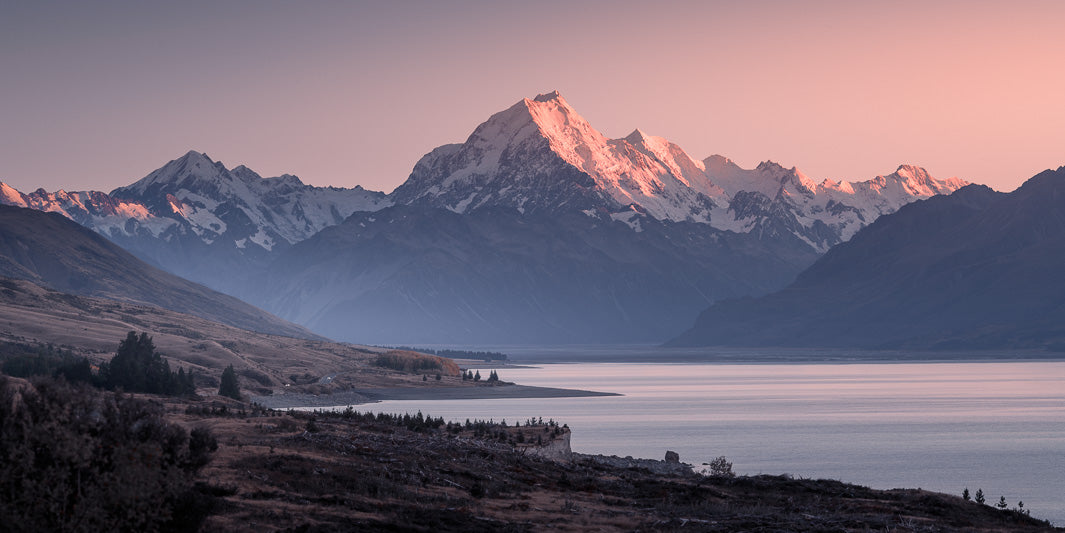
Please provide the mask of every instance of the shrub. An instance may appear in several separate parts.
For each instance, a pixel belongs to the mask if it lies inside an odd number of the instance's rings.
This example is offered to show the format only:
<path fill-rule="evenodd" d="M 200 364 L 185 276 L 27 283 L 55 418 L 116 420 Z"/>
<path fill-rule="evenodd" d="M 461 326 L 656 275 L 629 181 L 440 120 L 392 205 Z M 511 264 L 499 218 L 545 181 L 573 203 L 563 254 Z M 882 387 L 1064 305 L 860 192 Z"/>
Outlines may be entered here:
<path fill-rule="evenodd" d="M 728 461 L 725 456 L 720 456 L 709 462 L 710 470 L 710 475 L 716 477 L 734 477 L 735 475 L 732 470 L 733 463 Z"/>

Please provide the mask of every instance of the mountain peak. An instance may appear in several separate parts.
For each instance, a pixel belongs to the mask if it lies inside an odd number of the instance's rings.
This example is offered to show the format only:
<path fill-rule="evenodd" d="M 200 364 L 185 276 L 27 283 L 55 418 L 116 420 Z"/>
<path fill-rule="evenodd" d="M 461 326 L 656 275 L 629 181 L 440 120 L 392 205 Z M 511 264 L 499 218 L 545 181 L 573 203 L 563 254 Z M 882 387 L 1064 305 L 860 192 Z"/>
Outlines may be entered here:
<path fill-rule="evenodd" d="M 897 168 L 896 172 L 899 176 L 907 178 L 914 178 L 922 180 L 929 178 L 929 173 L 923 168 L 915 165 L 903 164 Z"/>
<path fill-rule="evenodd" d="M 638 128 L 631 133 L 623 139 L 633 144 L 639 144 L 644 142 L 651 137 Z"/>
<path fill-rule="evenodd" d="M 556 90 L 551 92 L 537 95 L 534 99 L 534 101 L 539 102 L 547 102 L 555 100 L 560 100 L 564 101 L 559 91 Z"/>

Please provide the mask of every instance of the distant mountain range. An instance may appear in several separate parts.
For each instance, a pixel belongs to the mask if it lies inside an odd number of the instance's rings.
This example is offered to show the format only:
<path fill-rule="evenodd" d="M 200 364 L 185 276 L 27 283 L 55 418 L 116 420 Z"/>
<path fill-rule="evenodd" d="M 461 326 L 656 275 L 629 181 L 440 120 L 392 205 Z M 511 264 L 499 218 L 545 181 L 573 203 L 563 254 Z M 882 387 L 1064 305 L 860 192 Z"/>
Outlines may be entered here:
<path fill-rule="evenodd" d="M 0 182 L 0 204 L 60 213 L 84 226 L 94 230 L 148 262 L 175 274 L 227 292 L 269 261 L 273 254 L 309 237 L 324 228 L 339 223 L 356 211 L 374 210 L 391 204 L 383 193 L 368 191 L 358 187 L 352 189 L 307 186 L 293 175 L 263 178 L 243 165 L 230 170 L 201 153 L 191 151 L 130 185 L 105 193 L 97 191 L 49 193 L 40 189 L 26 195 Z"/>
<path fill-rule="evenodd" d="M 970 185 L 951 194 L 916 202 L 878 220 L 848 241 L 832 249 L 783 290 L 762 297 L 722 301 L 703 312 L 693 328 L 670 343 L 677 346 L 703 345 L 953 349 L 1041 348 L 1065 350 L 1065 211 L 1065 166 L 1036 175 L 1010 194 L 998 193 L 984 186 Z"/>
<path fill-rule="evenodd" d="M 231 296 L 219 293 L 146 264 L 111 242 L 58 214 L 0 205 L 0 276 L 26 280 L 65 293 L 153 305 L 252 331 L 302 338 L 320 338 L 304 328 L 280 319 Z"/>
<path fill-rule="evenodd" d="M 860 182 L 815 182 L 798 171 L 768 161 L 746 171 L 720 155 L 697 161 L 666 140 L 637 131 L 622 139 L 608 139 L 594 129 L 556 92 L 521 101 L 479 126 L 465 143 L 439 147 L 420 159 L 408 180 L 389 195 L 365 190 L 309 187 L 293 176 L 263 178 L 243 166 L 232 169 L 192 151 L 131 185 L 110 192 L 20 192 L 0 183 L 0 203 L 58 212 L 98 232 L 155 265 L 241 298 L 337 339 L 364 342 L 526 343 L 660 341 L 685 329 L 699 310 L 723 298 L 763 294 L 786 285 L 818 256 L 879 217 L 917 199 L 950 192 L 966 184 L 959 179 L 935 180 L 918 167 L 901 166 L 895 173 Z"/>

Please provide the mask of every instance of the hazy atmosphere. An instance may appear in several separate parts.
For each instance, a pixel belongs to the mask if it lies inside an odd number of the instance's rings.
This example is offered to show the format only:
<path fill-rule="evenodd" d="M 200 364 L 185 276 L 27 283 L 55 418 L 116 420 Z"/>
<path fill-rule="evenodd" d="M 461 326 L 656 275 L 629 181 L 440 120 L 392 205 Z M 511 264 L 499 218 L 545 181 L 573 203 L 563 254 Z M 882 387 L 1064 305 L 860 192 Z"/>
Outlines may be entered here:
<path fill-rule="evenodd" d="M 1065 532 L 1065 275 L 1065 2 L 642 1 L 196 1 L 181 2 L 5 2 L 0 10 L 0 527 L 13 533 L 47 531 L 460 531 L 868 531 Z"/>
<path fill-rule="evenodd" d="M 106 190 L 129 183 L 192 148 L 232 166 L 243 163 L 266 176 L 295 173 L 308 183 L 390 191 L 405 180 L 418 158 L 440 144 L 462 142 L 481 120 L 523 98 L 557 89 L 608 137 L 622 137 L 636 128 L 675 141 L 696 159 L 721 153 L 748 169 L 767 159 L 798 168 L 814 179 L 861 180 L 892 172 L 902 162 L 923 166 L 938 178 L 958 177 L 1009 192 L 1030 176 L 1063 161 L 1065 72 L 1055 65 L 1065 54 L 1065 5 L 1057 1 L 991 2 L 670 2 L 664 5 L 644 2 L 233 2 L 26 2 L 8 3 L 0 20 L 0 72 L 5 83 L 0 105 L 0 179 L 19 189 Z"/>

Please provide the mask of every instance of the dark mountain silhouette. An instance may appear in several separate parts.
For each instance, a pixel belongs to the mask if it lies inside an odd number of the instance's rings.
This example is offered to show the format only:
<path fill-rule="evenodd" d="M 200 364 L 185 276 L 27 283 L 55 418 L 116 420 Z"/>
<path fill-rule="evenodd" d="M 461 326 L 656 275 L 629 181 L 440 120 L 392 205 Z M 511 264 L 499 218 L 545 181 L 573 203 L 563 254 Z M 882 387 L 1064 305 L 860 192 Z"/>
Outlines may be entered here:
<path fill-rule="evenodd" d="M 248 330 L 296 337 L 317 338 L 302 327 L 287 322 L 237 299 L 211 290 L 148 265 L 96 233 L 58 214 L 0 205 L 0 275 L 29 281 L 66 293 L 149 304 L 193 315 Z"/>
<path fill-rule="evenodd" d="M 1065 167 L 1036 175 L 1012 193 L 1004 194 L 973 184 L 951 194 L 916 202 L 876 221 L 847 242 L 832 249 L 783 290 L 763 297 L 719 302 L 702 313 L 693 328 L 669 343 L 673 345 L 794 346 L 960 349 L 1062 347 L 1065 340 Z"/>
<path fill-rule="evenodd" d="M 687 320 L 714 299 L 757 292 L 785 284 L 794 264 L 813 260 L 809 248 L 768 248 L 753 236 L 716 230 L 704 224 L 645 220 L 637 233 L 623 222 L 590 217 L 584 214 L 524 215 L 507 208 L 484 208 L 461 214 L 438 208 L 396 206 L 373 213 L 357 213 L 342 224 L 325 230 L 285 251 L 273 264 L 263 285 L 278 288 L 261 304 L 332 338 L 370 342 L 453 342 L 560 343 L 606 341 L 656 341 L 676 334 Z"/>

